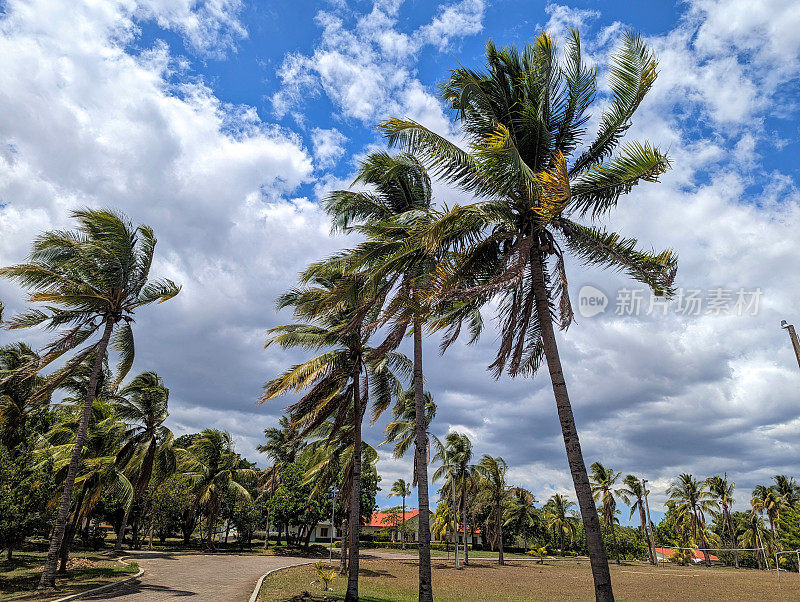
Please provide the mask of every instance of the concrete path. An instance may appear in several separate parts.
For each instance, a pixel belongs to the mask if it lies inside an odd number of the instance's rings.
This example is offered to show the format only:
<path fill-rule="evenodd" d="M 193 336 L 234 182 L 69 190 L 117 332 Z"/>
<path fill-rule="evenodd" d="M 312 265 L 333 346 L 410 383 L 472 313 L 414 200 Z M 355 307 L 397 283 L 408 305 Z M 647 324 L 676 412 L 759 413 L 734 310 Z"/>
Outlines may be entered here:
<path fill-rule="evenodd" d="M 82 598 L 86 600 L 113 600 L 121 602 L 148 602 L 175 601 L 180 598 L 189 598 L 193 601 L 234 602 L 240 601 L 247 602 L 259 578 L 270 570 L 297 565 L 309 561 L 303 558 L 262 556 L 210 555 L 173 555 L 156 554 L 138 556 L 133 558 L 145 571 L 142 577 L 132 582 L 99 594 Z"/>

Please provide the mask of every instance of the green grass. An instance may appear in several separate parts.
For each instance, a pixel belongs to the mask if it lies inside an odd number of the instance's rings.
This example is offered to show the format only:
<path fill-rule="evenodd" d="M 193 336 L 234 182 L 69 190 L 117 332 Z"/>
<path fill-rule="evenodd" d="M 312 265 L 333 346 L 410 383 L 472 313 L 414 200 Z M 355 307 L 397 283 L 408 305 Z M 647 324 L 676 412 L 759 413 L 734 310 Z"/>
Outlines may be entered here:
<path fill-rule="evenodd" d="M 59 597 L 100 586 L 139 572 L 139 565 L 132 561 L 127 566 L 103 553 L 89 552 L 77 552 L 70 555 L 70 559 L 89 559 L 95 566 L 68 570 L 65 575 L 57 577 L 56 586 Z M 4 559 L 0 564 L 0 600 L 35 600 L 44 598 L 35 596 L 34 592 L 39 580 L 46 556 L 46 551 L 15 551 L 11 563 Z M 51 594 L 47 599 L 53 599 Z"/>

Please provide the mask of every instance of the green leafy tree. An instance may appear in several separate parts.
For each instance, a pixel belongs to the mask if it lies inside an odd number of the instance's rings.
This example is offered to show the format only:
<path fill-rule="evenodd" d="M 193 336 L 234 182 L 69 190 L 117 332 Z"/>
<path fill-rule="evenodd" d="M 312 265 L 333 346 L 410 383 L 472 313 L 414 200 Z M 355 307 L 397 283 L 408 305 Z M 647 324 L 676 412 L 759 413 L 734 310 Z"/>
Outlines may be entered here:
<path fill-rule="evenodd" d="M 0 549 L 5 548 L 7 552 L 7 560 L 11 562 L 13 549 L 21 544 L 27 536 L 37 533 L 46 533 L 51 523 L 52 513 L 48 508 L 49 499 L 55 492 L 55 484 L 50 463 L 38 463 L 34 458 L 29 446 L 20 445 L 13 456 L 5 446 L 0 445 Z"/>
<path fill-rule="evenodd" d="M 147 513 L 145 517 L 150 526 L 149 531 L 151 536 L 148 548 L 152 549 L 152 534 L 156 533 L 162 542 L 168 537 L 179 530 L 185 514 L 191 510 L 193 502 L 192 488 L 189 478 L 180 473 L 175 473 L 162 481 L 154 482 L 145 494 L 148 498 L 146 505 Z"/>
<path fill-rule="evenodd" d="M 532 493 L 522 488 L 515 488 L 506 508 L 504 515 L 504 526 L 514 533 L 522 537 L 525 550 L 527 553 L 528 542 L 535 533 L 539 532 L 542 525 L 542 518 L 540 513 L 535 506 L 536 499 Z"/>
<path fill-rule="evenodd" d="M 88 386 L 58 509 L 46 561 L 39 585 L 40 591 L 54 587 L 59 552 L 66 527 L 79 462 L 97 388 L 97 382 L 109 345 L 120 353 L 120 363 L 116 381 L 120 383 L 133 364 L 134 352 L 132 323 L 135 312 L 144 305 L 169 300 L 181 289 L 170 280 L 148 281 L 156 240 L 151 228 L 145 226 L 133 227 L 126 217 L 112 211 L 86 209 L 72 212 L 79 225 L 76 231 L 49 231 L 37 237 L 27 263 L 0 269 L 0 276 L 15 280 L 30 291 L 29 302 L 43 304 L 43 309 L 34 309 L 12 318 L 6 324 L 10 329 L 40 326 L 59 331 L 59 335 L 45 347 L 43 357 L 34 371 L 41 370 L 74 351 L 62 367 L 52 373 L 40 393 L 44 396 L 63 381 L 89 357 L 94 358 Z"/>
<path fill-rule="evenodd" d="M 559 308 L 559 324 L 564 330 L 572 320 L 566 276 L 564 247 L 583 263 L 620 270 L 651 287 L 658 294 L 671 294 L 677 261 L 671 252 L 653 253 L 636 249 L 637 241 L 599 227 L 580 223 L 579 218 L 605 218 L 621 197 L 642 181 L 653 182 L 670 167 L 666 156 L 647 142 L 620 144 L 634 114 L 657 78 L 657 61 L 639 36 L 626 34 L 617 53 L 612 56 L 609 72 L 611 97 L 600 117 L 597 137 L 578 154 L 589 117 L 587 111 L 595 98 L 596 72 L 583 64 L 579 34 L 574 29 L 561 59 L 554 41 L 546 32 L 520 51 L 514 46 L 500 49 L 488 41 L 485 69 L 455 68 L 442 86 L 443 96 L 457 115 L 469 149 L 464 149 L 412 120 L 391 119 L 379 125 L 392 144 L 415 153 L 433 174 L 484 200 L 469 205 L 453 207 L 419 234 L 426 249 L 455 248 L 449 263 L 439 266 L 433 289 L 440 300 L 486 303 L 499 297 L 500 344 L 491 368 L 496 377 L 506 369 L 510 375 L 531 375 L 547 360 L 567 455 L 585 528 L 598 600 L 613 600 L 610 574 L 556 342 L 551 307 Z"/>
<path fill-rule="evenodd" d="M 570 501 L 567 497 L 561 494 L 554 494 L 546 503 L 543 508 L 544 519 L 549 529 L 559 543 L 559 551 L 563 557 L 566 547 L 566 541 L 575 538 L 577 531 L 575 521 L 575 517 L 570 514 L 570 510 L 575 506 L 574 502 Z"/>
<path fill-rule="evenodd" d="M 793 507 L 800 501 L 800 485 L 798 485 L 793 477 L 788 477 L 785 475 L 775 475 L 773 478 L 774 483 L 773 487 L 781 499 L 784 504 Z"/>
<path fill-rule="evenodd" d="M 42 358 L 26 344 L 19 342 L 0 347 L 0 444 L 4 445 L 12 457 L 15 453 L 17 448 L 30 434 L 30 419 L 47 412 L 49 397 L 36 394 L 45 380 L 31 371 L 37 370 Z"/>
<path fill-rule="evenodd" d="M 506 481 L 507 463 L 500 457 L 492 457 L 487 454 L 482 457 L 480 462 L 475 466 L 474 471 L 478 479 L 478 494 L 475 502 L 488 508 L 490 518 L 487 522 L 487 526 L 493 527 L 494 537 L 497 543 L 499 565 L 504 565 L 503 548 L 503 513 L 510 494 Z"/>
<path fill-rule="evenodd" d="M 717 503 L 708 489 L 708 483 L 704 481 L 699 481 L 689 474 L 682 473 L 677 480 L 670 485 L 667 490 L 668 499 L 667 506 L 675 508 L 675 517 L 679 524 L 689 532 L 693 541 L 700 541 L 702 548 L 708 548 L 708 541 L 706 525 L 706 516 L 719 509 Z M 710 559 L 707 553 L 704 558 L 706 563 L 710 567 Z"/>

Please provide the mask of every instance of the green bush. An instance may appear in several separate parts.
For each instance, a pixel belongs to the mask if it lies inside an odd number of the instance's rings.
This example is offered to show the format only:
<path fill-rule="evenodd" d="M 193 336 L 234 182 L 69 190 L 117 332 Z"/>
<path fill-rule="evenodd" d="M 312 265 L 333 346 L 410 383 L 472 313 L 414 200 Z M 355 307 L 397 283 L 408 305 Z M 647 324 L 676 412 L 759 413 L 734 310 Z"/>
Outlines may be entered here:
<path fill-rule="evenodd" d="M 369 548 L 402 549 L 403 547 L 402 542 L 385 542 L 367 541 L 362 538 L 359 540 L 362 547 Z M 447 549 L 453 550 L 452 542 L 448 544 L 438 541 L 431 541 L 431 550 L 444 551 Z M 406 550 L 417 550 L 419 546 L 417 542 L 406 542 L 405 547 Z M 334 548 L 341 547 L 341 540 L 334 541 Z M 459 544 L 459 550 L 463 549 L 463 544 Z M 470 544 L 467 549 L 472 550 L 473 546 Z"/>

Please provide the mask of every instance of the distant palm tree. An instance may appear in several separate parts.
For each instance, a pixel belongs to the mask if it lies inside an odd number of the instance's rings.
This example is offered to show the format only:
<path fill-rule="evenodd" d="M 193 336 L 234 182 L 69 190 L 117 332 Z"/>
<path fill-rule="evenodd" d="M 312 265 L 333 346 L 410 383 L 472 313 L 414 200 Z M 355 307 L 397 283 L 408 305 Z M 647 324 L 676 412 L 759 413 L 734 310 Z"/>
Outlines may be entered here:
<path fill-rule="evenodd" d="M 379 308 L 363 311 L 366 301 L 374 296 L 369 280 L 364 274 L 343 273 L 339 264 L 331 260 L 311 265 L 302 276 L 307 286 L 284 293 L 277 301 L 278 308 L 293 307 L 295 318 L 310 322 L 273 327 L 266 345 L 276 344 L 286 349 L 299 348 L 324 351 L 311 359 L 289 369 L 281 375 L 265 384 L 261 402 L 273 399 L 291 391 L 309 390 L 304 396 L 289 408 L 293 422 L 299 424 L 301 435 L 309 434 L 330 418 L 334 418 L 334 435 L 349 418 L 351 422 L 354 450 L 360 450 L 362 441 L 362 420 L 367 407 L 369 392 L 373 397 L 372 419 L 377 419 L 402 389 L 392 370 L 409 373 L 408 359 L 395 352 L 379 352 L 369 344 L 376 327 L 375 322 Z M 361 478 L 361 453 L 353 453 L 353 483 L 348 523 L 350 548 L 347 600 L 358 600 L 358 585 Z"/>
<path fill-rule="evenodd" d="M 503 537 L 503 512 L 510 493 L 506 483 L 507 463 L 500 457 L 493 457 L 486 454 L 474 468 L 479 480 L 476 502 L 486 508 L 495 525 L 498 544 L 498 565 L 504 565 Z"/>
<path fill-rule="evenodd" d="M 30 369 L 39 366 L 41 357 L 26 344 L 19 342 L 0 347 L 0 441 L 8 450 L 12 458 L 16 455 L 16 446 L 24 440 L 29 418 L 47 407 L 50 395 L 43 397 L 36 394 L 38 389 L 44 382 L 43 378 L 35 374 L 31 375 Z"/>
<path fill-rule="evenodd" d="M 606 525 L 610 530 L 617 564 L 620 564 L 620 560 L 619 553 L 614 526 L 614 516 L 616 509 L 616 496 L 618 492 L 614 487 L 622 473 L 605 468 L 600 462 L 594 462 L 590 468 L 590 480 L 594 501 L 600 501 L 602 510 L 603 519 Z"/>
<path fill-rule="evenodd" d="M 436 438 L 437 452 L 433 461 L 441 461 L 442 465 L 436 470 L 433 476 L 433 481 L 446 478 L 452 492 L 453 508 L 457 513 L 459 506 L 456 496 L 456 490 L 461 489 L 461 498 L 460 507 L 463 513 L 464 541 L 464 548 L 467 544 L 466 529 L 466 509 L 465 502 L 467 477 L 472 468 L 470 464 L 472 453 L 472 446 L 468 436 L 453 432 L 447 434 L 443 443 Z M 459 569 L 458 550 L 458 539 L 457 516 L 454 516 L 454 529 L 453 533 L 455 554 L 455 566 Z"/>
<path fill-rule="evenodd" d="M 699 481 L 689 474 L 682 473 L 677 480 L 670 485 L 667 490 L 668 500 L 666 505 L 672 507 L 687 520 L 693 538 L 696 542 L 699 534 L 701 545 L 706 550 L 704 554 L 706 566 L 710 566 L 710 558 L 708 552 L 708 541 L 706 531 L 706 515 L 719 509 L 717 503 L 708 489 L 707 481 Z"/>
<path fill-rule="evenodd" d="M 562 494 L 554 494 L 547 502 L 543 508 L 544 516 L 545 521 L 551 531 L 559 540 L 559 549 L 562 556 L 564 555 L 566 537 L 571 539 L 575 537 L 577 530 L 574 517 L 570 516 L 570 509 L 576 505 Z"/>
<path fill-rule="evenodd" d="M 763 485 L 759 485 L 754 488 L 751 498 L 751 504 L 754 510 L 760 513 L 766 512 L 770 527 L 770 533 L 773 541 L 777 541 L 776 536 L 776 526 L 780 519 L 780 511 L 783 504 L 783 499 L 775 488 Z"/>
<path fill-rule="evenodd" d="M 767 550 L 771 550 L 773 543 L 770 532 L 766 529 L 762 518 L 754 506 L 748 516 L 747 527 L 741 536 L 739 541 L 742 546 L 746 548 L 757 549 L 756 556 L 759 569 L 763 569 L 766 564 L 767 569 L 769 565 Z"/>
<path fill-rule="evenodd" d="M 657 78 L 657 62 L 640 37 L 627 33 L 609 68 L 611 97 L 599 120 L 598 136 L 582 152 L 568 161 L 579 147 L 590 116 L 586 113 L 595 97 L 596 71 L 583 65 L 579 32 L 574 29 L 562 59 L 552 38 L 546 32 L 520 51 L 515 47 L 497 48 L 491 41 L 486 44 L 486 68 L 479 70 L 463 67 L 452 69 L 442 88 L 444 99 L 456 113 L 468 146 L 467 151 L 416 122 L 392 118 L 379 125 L 392 144 L 414 152 L 436 176 L 483 200 L 467 206 L 455 206 L 419 234 L 426 249 L 455 248 L 452 260 L 439 267 L 434 289 L 439 298 L 484 304 L 497 298 L 501 325 L 498 353 L 490 367 L 497 377 L 506 369 L 510 375 L 532 375 L 547 360 L 570 468 L 584 522 L 597 600 L 613 600 L 610 573 L 555 338 L 552 307 L 560 308 L 559 325 L 565 329 L 572 319 L 562 244 L 582 262 L 621 270 L 651 287 L 658 294 L 671 294 L 677 261 L 671 252 L 655 253 L 636 250 L 637 241 L 598 227 L 579 223 L 575 218 L 605 218 L 620 198 L 641 181 L 654 181 L 670 167 L 666 156 L 651 145 L 632 142 L 619 146 L 634 114 Z"/>
<path fill-rule="evenodd" d="M 648 548 L 651 562 L 655 564 L 657 559 L 653 556 L 654 551 L 650 545 L 649 539 L 645 506 L 645 495 L 650 492 L 645 490 L 641 480 L 633 474 L 627 474 L 623 481 L 624 487 L 617 490 L 617 494 L 630 508 L 630 519 L 638 509 L 640 521 L 640 531 L 648 541 Z"/>
<path fill-rule="evenodd" d="M 390 490 L 389 497 L 396 496 L 400 496 L 402 499 L 402 526 L 401 531 L 402 549 L 405 549 L 405 541 L 406 537 L 405 528 L 406 523 L 405 512 L 405 497 L 411 495 L 411 489 L 408 483 L 403 479 L 397 479 L 393 484 Z"/>
<path fill-rule="evenodd" d="M 385 439 L 384 443 L 394 443 L 393 453 L 396 458 L 403 457 L 413 444 L 416 436 L 416 413 L 414 393 L 414 388 L 402 391 L 392 409 L 392 418 L 385 427 Z M 426 391 L 424 395 L 425 405 L 425 419 L 428 426 L 426 430 L 426 460 L 429 460 L 430 450 L 430 434 L 429 427 L 436 413 L 436 405 L 430 392 Z M 414 469 L 414 487 L 416 484 L 417 470 Z M 416 464 L 417 458 L 415 453 L 414 461 Z"/>
<path fill-rule="evenodd" d="M 776 482 L 773 486 L 778 494 L 782 498 L 783 503 L 791 507 L 794 507 L 800 499 L 800 485 L 797 484 L 794 477 L 788 477 L 785 475 L 775 475 L 772 479 Z"/>
<path fill-rule="evenodd" d="M 15 280 L 30 291 L 29 302 L 45 304 L 43 309 L 35 309 L 12 318 L 5 324 L 12 329 L 40 326 L 63 331 L 58 337 L 45 347 L 42 361 L 30 373 L 45 368 L 99 335 L 98 339 L 79 350 L 48 377 L 48 383 L 39 392 L 44 395 L 56 388 L 90 356 L 94 358 L 81 419 L 78 424 L 72 457 L 66 476 L 43 572 L 37 590 L 53 589 L 59 551 L 66 527 L 78 465 L 97 388 L 98 376 L 110 345 L 121 355 L 116 384 L 120 383 L 132 366 L 134 355 L 132 323 L 136 310 L 142 306 L 172 299 L 181 289 L 170 280 L 148 282 L 156 241 L 152 228 L 143 225 L 135 228 L 123 215 L 112 211 L 84 209 L 72 213 L 78 224 L 77 231 L 49 231 L 36 239 L 27 263 L 0 269 L 0 276 Z"/>
<path fill-rule="evenodd" d="M 118 416 L 130 425 L 125 434 L 123 444 L 118 456 L 118 461 L 124 468 L 134 486 L 134 504 L 138 501 L 150 485 L 154 472 L 161 479 L 165 479 L 175 471 L 176 465 L 172 431 L 163 424 L 169 415 L 168 408 L 169 389 L 164 384 L 162 379 L 154 372 L 143 372 L 136 377 L 116 395 L 114 407 Z M 121 550 L 125 532 L 130 515 L 132 505 L 126 509 L 115 545 L 115 550 Z"/>
<path fill-rule="evenodd" d="M 240 467 L 240 457 L 233 449 L 233 444 L 229 432 L 206 428 L 188 447 L 180 453 L 180 468 L 191 484 L 193 493 L 195 509 L 204 511 L 207 519 L 206 547 L 214 550 L 213 533 L 225 496 L 231 496 L 236 500 L 250 500 L 250 494 L 245 485 L 247 481 L 255 478 L 255 470 Z"/>
<path fill-rule="evenodd" d="M 722 526 L 721 530 L 722 539 L 727 540 L 730 547 L 737 548 L 737 541 L 736 532 L 731 513 L 731 508 L 735 502 L 733 491 L 735 486 L 735 482 L 728 482 L 726 473 L 724 476 L 714 476 L 707 479 L 709 491 L 721 508 L 722 516 Z M 734 550 L 734 557 L 735 567 L 739 569 L 739 555 L 738 550 Z"/>
<path fill-rule="evenodd" d="M 528 537 L 531 530 L 538 528 L 541 524 L 541 515 L 534 505 L 536 500 L 533 494 L 522 488 L 518 487 L 513 490 L 513 495 L 510 499 L 504 513 L 504 526 L 509 527 L 513 527 L 517 532 L 522 533 L 524 546 L 526 553 L 528 548 Z"/>

